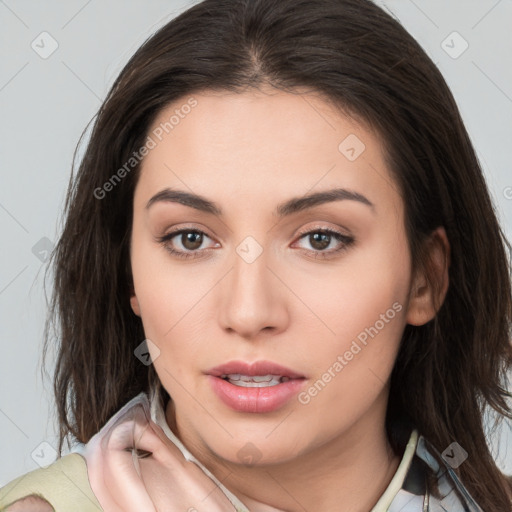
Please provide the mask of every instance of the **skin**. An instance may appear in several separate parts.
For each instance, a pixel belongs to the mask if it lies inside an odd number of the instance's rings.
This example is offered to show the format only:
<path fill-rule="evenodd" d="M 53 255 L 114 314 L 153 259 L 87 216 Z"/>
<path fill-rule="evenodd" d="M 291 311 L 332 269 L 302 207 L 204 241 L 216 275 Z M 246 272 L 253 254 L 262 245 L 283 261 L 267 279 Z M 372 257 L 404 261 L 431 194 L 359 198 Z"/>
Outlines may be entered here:
<path fill-rule="evenodd" d="M 54 512 L 53 507 L 45 500 L 39 497 L 34 496 L 30 496 L 17 501 L 13 504 L 6 508 L 6 512 Z"/>
<path fill-rule="evenodd" d="M 400 463 L 400 456 L 391 451 L 384 428 L 391 373 L 405 324 L 422 325 L 434 317 L 433 294 L 421 270 L 414 274 L 405 232 L 403 199 L 384 161 L 380 138 L 312 93 L 294 94 L 270 89 L 240 93 L 206 92 L 194 95 L 199 104 L 145 157 L 135 192 L 131 250 L 134 291 L 130 306 L 142 319 L 146 335 L 161 351 L 153 362 L 163 385 L 173 399 L 166 410 L 167 423 L 188 449 L 253 511 L 370 510 L 386 488 Z M 275 412 L 255 414 L 233 411 L 221 402 L 211 389 L 204 371 L 230 360 L 272 360 L 308 377 L 304 390 L 315 383 L 349 349 L 354 339 L 397 303 L 403 307 L 307 405 L 294 398 Z M 364 195 L 374 207 L 352 200 L 328 202 L 280 219 L 271 213 L 284 200 L 341 186 Z M 167 186 L 198 194 L 218 204 L 224 212 L 222 218 L 173 202 L 158 201 L 146 210 L 149 199 Z M 438 228 L 427 247 L 436 265 L 442 303 L 448 284 L 449 245 L 443 228 Z M 168 247 L 195 254 L 197 258 L 181 259 L 171 255 L 157 239 L 176 228 L 197 229 L 207 234 L 196 244 L 179 235 L 166 242 Z M 331 252 L 344 244 L 331 237 L 326 249 L 304 232 L 317 233 L 319 229 L 334 229 L 356 240 L 338 253 Z M 350 134 L 355 134 L 366 146 L 362 154 L 352 162 L 337 147 Z M 235 250 L 248 235 L 261 246 L 262 254 L 249 264 Z M 152 128 L 167 120 L 185 101 L 177 101 L 160 113 Z M 237 453 L 250 442 L 256 459 L 253 464 L 243 464 Z"/>

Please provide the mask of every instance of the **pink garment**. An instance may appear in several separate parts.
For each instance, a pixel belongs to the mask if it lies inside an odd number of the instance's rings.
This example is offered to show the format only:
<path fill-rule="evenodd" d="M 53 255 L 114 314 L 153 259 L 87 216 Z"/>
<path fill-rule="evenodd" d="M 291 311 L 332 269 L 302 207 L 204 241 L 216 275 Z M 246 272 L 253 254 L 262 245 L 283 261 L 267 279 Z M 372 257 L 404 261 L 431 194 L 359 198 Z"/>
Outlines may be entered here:
<path fill-rule="evenodd" d="M 175 443 L 179 441 L 166 425 L 167 434 L 150 416 L 157 409 L 154 403 L 150 404 L 146 395 L 141 393 L 119 410 L 91 440 L 84 446 L 82 453 L 87 462 L 88 475 L 92 490 L 105 512 L 238 512 L 247 510 L 240 501 L 218 482 L 183 446 L 179 448 Z M 174 437 L 174 441 L 169 438 L 169 432 Z M 159 398 L 153 395 L 152 402 Z"/>

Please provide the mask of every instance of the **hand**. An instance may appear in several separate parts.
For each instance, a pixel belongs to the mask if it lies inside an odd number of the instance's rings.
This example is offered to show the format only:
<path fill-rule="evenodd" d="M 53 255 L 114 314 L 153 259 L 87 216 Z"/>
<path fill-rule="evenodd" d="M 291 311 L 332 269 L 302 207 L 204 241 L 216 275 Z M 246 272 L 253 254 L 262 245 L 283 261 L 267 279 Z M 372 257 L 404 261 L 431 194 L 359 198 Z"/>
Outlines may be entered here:
<path fill-rule="evenodd" d="M 236 510 L 221 489 L 195 463 L 187 461 L 179 449 L 150 418 L 148 408 L 143 404 L 137 404 L 122 415 L 112 424 L 108 424 L 88 442 L 85 454 L 91 486 L 93 491 L 105 512 L 224 512 Z"/>
<path fill-rule="evenodd" d="M 53 507 L 44 499 L 35 495 L 31 495 L 16 501 L 6 508 L 4 512 L 54 512 Z"/>

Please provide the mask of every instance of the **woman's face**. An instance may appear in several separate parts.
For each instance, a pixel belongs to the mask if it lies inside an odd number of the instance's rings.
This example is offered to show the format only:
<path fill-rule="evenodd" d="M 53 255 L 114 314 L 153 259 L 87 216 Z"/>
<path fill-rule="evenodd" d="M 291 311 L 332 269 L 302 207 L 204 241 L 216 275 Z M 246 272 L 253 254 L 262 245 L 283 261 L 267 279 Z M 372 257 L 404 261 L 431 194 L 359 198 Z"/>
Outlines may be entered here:
<path fill-rule="evenodd" d="M 403 202 L 383 158 L 379 138 L 331 108 L 317 96 L 272 91 L 233 93 L 203 93 L 178 101 L 160 113 L 149 132 L 150 140 L 135 193 L 131 256 L 135 295 L 131 299 L 132 308 L 142 319 L 156 371 L 174 403 L 166 412 L 168 421 L 189 448 L 234 463 L 284 462 L 340 439 L 355 445 L 383 429 L 390 376 L 405 323 L 421 323 L 408 298 L 412 283 L 410 256 L 405 232 Z M 267 362 L 269 366 L 249 366 L 256 362 Z M 217 367 L 235 362 L 232 367 Z"/>

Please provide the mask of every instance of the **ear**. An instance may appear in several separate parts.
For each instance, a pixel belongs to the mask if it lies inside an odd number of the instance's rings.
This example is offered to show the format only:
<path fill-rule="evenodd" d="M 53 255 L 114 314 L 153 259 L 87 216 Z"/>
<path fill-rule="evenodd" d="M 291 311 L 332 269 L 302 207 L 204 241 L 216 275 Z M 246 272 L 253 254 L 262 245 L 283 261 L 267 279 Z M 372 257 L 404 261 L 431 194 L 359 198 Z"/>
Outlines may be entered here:
<path fill-rule="evenodd" d="M 427 268 L 418 268 L 411 285 L 409 304 L 406 319 L 408 324 L 419 326 L 423 325 L 435 317 L 445 298 L 449 283 L 450 249 L 450 245 L 444 227 L 440 226 L 434 231 L 425 242 L 424 249 L 428 254 L 425 255 L 427 263 Z M 430 280 L 427 280 L 427 271 L 430 276 Z"/>
<path fill-rule="evenodd" d="M 132 309 L 135 314 L 136 315 L 140 317 L 141 316 L 139 303 L 137 297 L 135 293 L 135 291 L 133 291 L 131 296 L 130 299 L 130 304 Z"/>

